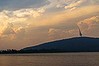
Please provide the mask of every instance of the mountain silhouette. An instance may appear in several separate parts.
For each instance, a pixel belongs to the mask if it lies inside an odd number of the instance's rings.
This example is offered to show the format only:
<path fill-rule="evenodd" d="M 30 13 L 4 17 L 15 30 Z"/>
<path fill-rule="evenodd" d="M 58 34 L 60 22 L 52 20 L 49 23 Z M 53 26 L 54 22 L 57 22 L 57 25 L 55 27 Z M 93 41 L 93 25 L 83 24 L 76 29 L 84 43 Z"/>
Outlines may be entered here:
<path fill-rule="evenodd" d="M 54 41 L 52 42 L 45 43 L 38 45 L 30 47 L 28 47 L 21 49 L 21 51 L 26 52 L 98 52 L 99 50 L 99 38 L 84 37 L 76 37 L 74 38 L 66 39 Z"/>

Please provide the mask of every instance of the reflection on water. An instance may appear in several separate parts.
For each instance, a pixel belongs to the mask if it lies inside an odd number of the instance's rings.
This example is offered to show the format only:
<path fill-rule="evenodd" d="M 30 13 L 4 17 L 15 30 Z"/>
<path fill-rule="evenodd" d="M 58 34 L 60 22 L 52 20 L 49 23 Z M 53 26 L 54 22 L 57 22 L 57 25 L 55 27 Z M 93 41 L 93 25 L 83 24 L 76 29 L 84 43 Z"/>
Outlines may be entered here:
<path fill-rule="evenodd" d="M 99 66 L 99 53 L 60 53 L 56 54 L 54 53 L 52 54 L 19 54 L 15 55 L 17 54 L 13 55 L 0 55 L 0 66 Z"/>

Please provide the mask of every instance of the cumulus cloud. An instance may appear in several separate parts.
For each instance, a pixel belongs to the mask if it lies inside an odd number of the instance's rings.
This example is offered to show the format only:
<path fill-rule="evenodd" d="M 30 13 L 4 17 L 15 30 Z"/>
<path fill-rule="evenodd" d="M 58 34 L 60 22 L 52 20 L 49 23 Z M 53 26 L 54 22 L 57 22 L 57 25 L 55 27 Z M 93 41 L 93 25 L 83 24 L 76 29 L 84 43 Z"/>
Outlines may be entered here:
<path fill-rule="evenodd" d="M 99 15 L 99 6 L 98 4 L 90 5 L 85 6 L 85 1 L 79 0 L 47 0 L 51 3 L 45 5 L 38 8 L 33 8 L 31 7 L 27 8 L 23 8 L 15 10 L 9 10 L 3 9 L 5 10 L 0 11 L 0 47 L 5 47 L 6 44 L 8 48 L 14 47 L 12 48 L 21 48 L 25 46 L 36 45 L 36 44 L 40 44 L 47 41 L 53 40 L 66 38 L 71 37 L 79 36 L 78 33 L 78 29 L 76 23 L 79 22 L 78 24 L 85 35 L 86 34 L 96 36 L 96 35 L 99 36 L 97 32 L 99 32 L 97 29 L 99 29 L 98 26 L 99 26 L 97 20 L 98 22 L 98 16 L 95 15 Z M 68 9 L 64 9 L 65 6 L 68 6 Z M 86 0 L 86 1 L 92 1 L 90 0 Z M 77 8 L 78 6 L 82 6 L 78 8 Z M 53 12 L 53 10 L 57 10 L 56 11 Z M 89 32 L 93 30 L 95 31 L 91 32 Z M 60 10 L 58 12 L 57 8 L 58 9 Z M 86 3 L 87 4 L 89 2 L 86 2 Z M 71 6 L 73 7 L 70 7 Z M 92 17 L 93 16 L 95 17 Z M 90 17 L 92 18 L 89 18 Z M 89 19 L 86 19 L 87 18 Z M 17 45 L 18 44 L 20 45 Z"/>
<path fill-rule="evenodd" d="M 68 29 L 55 28 L 50 28 L 48 32 L 49 38 L 51 40 L 63 39 L 66 38 L 75 37 L 79 36 L 79 34 L 78 31 L 79 33 L 78 29 L 70 29 L 66 30 Z"/>
<path fill-rule="evenodd" d="M 66 1 L 64 0 L 53 0 L 55 1 L 51 0 L 47 0 L 50 1 L 49 7 L 55 7 L 60 8 L 65 6 L 66 5 Z"/>
<path fill-rule="evenodd" d="M 15 31 L 13 29 L 13 25 L 9 23 L 8 24 L 4 31 L 2 35 L 6 35 L 15 34 Z"/>
<path fill-rule="evenodd" d="M 65 9 L 69 9 L 74 8 L 78 6 L 79 6 L 87 0 L 79 0 L 77 1 L 66 6 L 65 5 Z"/>
<path fill-rule="evenodd" d="M 99 33 L 99 16 L 94 16 L 90 18 L 88 18 L 80 22 L 78 22 L 78 24 L 84 33 L 89 36 L 93 36 L 98 37 L 99 35 L 98 31 Z"/>
<path fill-rule="evenodd" d="M 39 16 L 44 12 L 46 12 L 44 10 L 39 8 L 40 9 L 35 9 L 30 8 L 26 9 L 22 9 L 13 11 L 4 10 L 1 12 L 0 13 L 0 21 L 3 21 L 5 18 L 8 22 L 12 22 L 13 20 L 13 22 L 17 21 L 17 22 L 26 20 L 26 19 L 30 17 L 35 18 Z"/>
<path fill-rule="evenodd" d="M 27 20 L 31 18 L 32 19 L 37 18 L 35 17 L 41 16 L 43 12 L 46 12 L 44 10 L 40 8 L 36 9 L 28 8 L 30 9 L 23 9 L 12 11 L 4 10 L 1 12 L 0 13 L 0 27 L 1 31 L 0 29 L 1 32 L 4 30 L 7 25 L 8 27 L 8 24 L 13 24 L 13 27 L 26 27 L 26 25 L 29 25 L 29 22 L 26 22 Z"/>
<path fill-rule="evenodd" d="M 65 24 L 63 23 L 68 24 L 71 23 L 67 21 L 72 20 L 74 19 L 75 22 L 75 19 L 80 18 L 79 19 L 83 17 L 81 16 L 86 16 L 92 14 L 93 15 L 97 13 L 98 11 L 99 13 L 99 10 L 97 7 L 99 6 L 97 5 L 94 6 L 89 6 L 80 8 L 73 11 L 68 11 L 70 12 L 66 11 L 63 11 L 55 13 L 53 13 L 49 15 L 43 16 L 40 18 L 36 20 L 34 20 L 35 21 L 31 24 L 34 26 L 38 26 L 36 27 L 43 26 L 58 25 L 56 24 L 60 25 L 58 24 Z M 30 22 L 33 21 L 33 20 L 30 20 Z M 95 11 L 96 8 L 98 9 L 96 10 Z M 88 9 L 88 10 L 87 11 L 87 9 Z M 65 21 L 65 22 L 64 23 L 64 21 Z M 40 24 L 39 25 L 39 23 L 40 23 Z"/>
<path fill-rule="evenodd" d="M 50 15 L 46 14 L 48 15 L 42 15 L 42 10 L 40 11 L 39 9 L 41 15 L 38 17 L 36 17 L 36 18 L 30 15 L 30 17 L 23 16 L 17 15 L 16 16 L 14 15 L 18 13 L 16 13 L 11 15 L 10 13 L 10 15 L 4 12 L 3 14 L 3 12 L 1 13 L 2 15 L 0 18 L 3 18 L 0 21 L 0 26 L 1 24 L 0 29 L 1 29 L 2 28 L 2 32 L 1 30 L 0 30 L 3 34 L 4 30 L 6 30 L 6 25 L 7 27 L 8 23 L 10 23 L 11 29 L 6 31 L 10 33 L 9 34 L 10 35 L 1 35 L 0 38 L 0 44 L 2 41 L 2 44 L 6 45 L 10 48 L 12 47 L 17 48 L 21 48 L 25 46 L 36 45 L 36 44 L 40 44 L 47 41 L 53 40 L 66 38 L 76 36 L 78 36 L 78 29 L 73 29 L 75 28 L 74 25 L 75 19 L 79 19 L 86 16 L 91 14 L 94 15 L 98 12 L 99 12 L 98 6 L 96 5 L 94 6 L 89 6 L 80 8 L 74 11 L 66 12 L 68 11 L 63 11 L 55 13 L 51 13 Z M 13 28 L 13 30 L 14 30 L 16 34 L 11 34 Z M 23 20 L 19 18 L 24 18 L 27 20 Z M 14 22 L 11 20 L 15 20 L 15 21 Z M 68 21 L 68 20 L 72 20 L 73 21 Z M 12 17 L 13 15 L 14 17 L 14 18 Z M 16 19 L 18 20 L 16 21 L 15 19 Z M 16 45 L 19 44 L 18 46 Z M 7 34 L 9 33 L 5 33 Z M 90 10 L 87 10 L 88 9 Z M 98 10 L 95 10 L 96 9 Z M 84 12 L 85 11 L 87 12 Z M 11 41 L 12 40 L 14 41 Z"/>
<path fill-rule="evenodd" d="M 92 5 L 96 5 L 99 1 L 95 0 L 53 0 L 55 1 L 51 0 L 47 0 L 51 3 L 45 6 L 47 9 L 49 8 L 54 10 L 52 11 L 60 9 L 60 11 L 66 9 L 74 10 L 74 9 L 85 6 Z"/>

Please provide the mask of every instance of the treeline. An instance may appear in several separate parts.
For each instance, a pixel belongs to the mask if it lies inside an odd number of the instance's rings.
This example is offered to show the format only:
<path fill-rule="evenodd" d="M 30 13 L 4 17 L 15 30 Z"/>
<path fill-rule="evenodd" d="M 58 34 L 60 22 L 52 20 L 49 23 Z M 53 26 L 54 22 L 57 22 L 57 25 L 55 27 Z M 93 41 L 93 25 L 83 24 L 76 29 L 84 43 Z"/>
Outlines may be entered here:
<path fill-rule="evenodd" d="M 0 54 L 15 54 L 24 53 L 28 53 L 28 51 L 25 51 L 13 49 L 8 49 L 6 50 L 0 50 Z"/>
<path fill-rule="evenodd" d="M 57 53 L 64 52 L 68 52 L 66 51 L 61 51 L 53 49 L 49 50 L 47 49 L 46 51 L 45 49 L 41 50 L 18 50 L 12 49 L 9 49 L 5 50 L 0 50 L 0 54 L 15 54 L 28 53 Z"/>
<path fill-rule="evenodd" d="M 76 50 L 72 51 L 70 51 L 66 50 L 68 51 L 63 50 L 65 51 L 61 50 L 57 50 L 53 49 L 49 50 L 17 50 L 13 49 L 9 49 L 7 50 L 0 50 L 0 54 L 17 54 L 30 53 L 63 53 L 76 52 L 99 52 L 99 51 L 80 51 L 82 50 L 74 51 Z"/>
<path fill-rule="evenodd" d="M 10 54 L 19 53 L 20 50 L 10 49 L 6 49 L 8 50 L 0 50 L 0 54 Z"/>

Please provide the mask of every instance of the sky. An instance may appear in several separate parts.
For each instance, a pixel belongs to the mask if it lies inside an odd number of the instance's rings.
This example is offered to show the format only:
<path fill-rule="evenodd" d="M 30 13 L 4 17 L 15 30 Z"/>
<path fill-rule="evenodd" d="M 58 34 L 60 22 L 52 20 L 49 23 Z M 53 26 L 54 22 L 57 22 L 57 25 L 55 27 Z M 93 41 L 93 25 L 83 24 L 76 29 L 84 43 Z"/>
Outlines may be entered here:
<path fill-rule="evenodd" d="M 19 49 L 30 46 L 33 46 L 47 42 L 68 38 L 76 37 L 80 37 L 79 36 L 78 26 L 81 30 L 83 34 L 83 36 L 90 37 L 92 37 L 99 38 L 99 0 L 0 0 L 0 49 Z"/>

